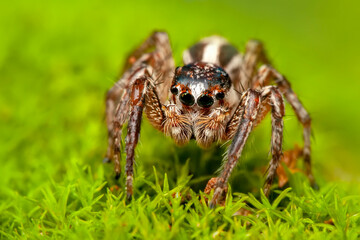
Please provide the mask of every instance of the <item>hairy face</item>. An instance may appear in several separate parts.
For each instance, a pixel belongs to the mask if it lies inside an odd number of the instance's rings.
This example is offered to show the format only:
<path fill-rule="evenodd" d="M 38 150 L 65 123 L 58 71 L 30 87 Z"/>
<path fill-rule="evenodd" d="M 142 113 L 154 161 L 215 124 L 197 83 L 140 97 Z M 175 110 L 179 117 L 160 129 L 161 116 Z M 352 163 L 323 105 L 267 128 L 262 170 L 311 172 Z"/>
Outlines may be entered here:
<path fill-rule="evenodd" d="M 175 74 L 172 85 L 170 89 L 173 102 L 185 109 L 190 110 L 207 109 L 212 107 L 221 105 L 230 89 L 231 85 L 231 81 L 229 75 L 220 67 L 213 64 L 198 62 L 176 68 Z"/>

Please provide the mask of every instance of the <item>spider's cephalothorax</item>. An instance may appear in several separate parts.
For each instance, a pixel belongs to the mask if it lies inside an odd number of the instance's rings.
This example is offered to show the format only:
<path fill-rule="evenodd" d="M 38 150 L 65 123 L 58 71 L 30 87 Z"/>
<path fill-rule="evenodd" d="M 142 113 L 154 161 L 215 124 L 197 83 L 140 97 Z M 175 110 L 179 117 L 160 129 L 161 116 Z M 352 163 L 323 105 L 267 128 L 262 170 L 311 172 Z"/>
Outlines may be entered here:
<path fill-rule="evenodd" d="M 231 81 L 229 75 L 220 67 L 210 63 L 197 62 L 176 68 L 174 78 L 170 90 L 172 96 L 170 96 L 168 105 L 168 111 L 165 111 L 164 132 L 175 140 L 176 143 L 181 144 L 187 143 L 191 137 L 195 139 L 200 147 L 207 147 L 216 141 L 225 139 L 225 133 L 226 121 L 230 116 L 229 112 L 230 106 L 234 105 L 236 96 L 233 88 L 231 88 Z M 171 111 L 177 111 L 177 114 L 171 114 Z"/>
<path fill-rule="evenodd" d="M 184 66 L 175 69 L 170 44 L 167 34 L 163 32 L 154 32 L 144 43 L 131 54 L 126 63 L 124 73 L 116 85 L 108 91 L 106 103 L 108 134 L 108 150 L 105 159 L 114 161 L 116 177 L 120 175 L 120 158 L 121 132 L 124 123 L 128 122 L 127 133 L 125 141 L 126 161 L 126 187 L 128 199 L 133 193 L 133 178 L 134 150 L 138 142 L 143 112 L 145 112 L 150 123 L 157 129 L 172 137 L 178 145 L 185 144 L 194 138 L 200 147 L 207 147 L 218 141 L 233 140 L 227 152 L 227 159 L 218 178 L 210 181 L 208 187 L 215 189 L 210 205 L 214 206 L 222 196 L 230 175 L 240 156 L 250 132 L 265 116 L 270 110 L 272 121 L 271 152 L 272 158 L 270 162 L 263 192 L 268 196 L 282 153 L 284 104 L 283 96 L 288 100 L 303 127 L 304 146 L 302 150 L 305 162 L 306 172 L 311 182 L 314 182 L 311 169 L 310 152 L 310 145 L 311 119 L 292 89 L 286 78 L 270 66 L 261 43 L 255 40 L 249 41 L 246 47 L 246 52 L 242 55 L 230 44 L 223 38 L 216 36 L 205 38 L 184 52 L 183 56 Z M 263 64 L 259 69 L 259 64 Z"/>

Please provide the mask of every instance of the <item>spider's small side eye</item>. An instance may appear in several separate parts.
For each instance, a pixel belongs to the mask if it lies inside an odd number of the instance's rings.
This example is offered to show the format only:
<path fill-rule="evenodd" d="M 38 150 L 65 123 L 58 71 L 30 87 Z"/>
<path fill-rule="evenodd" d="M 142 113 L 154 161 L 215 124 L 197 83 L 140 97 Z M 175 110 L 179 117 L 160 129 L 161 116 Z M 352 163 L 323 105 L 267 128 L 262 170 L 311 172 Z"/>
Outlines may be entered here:
<path fill-rule="evenodd" d="M 173 87 L 172 86 L 170 90 L 172 94 L 177 95 L 178 93 L 178 88 L 174 86 Z"/>
<path fill-rule="evenodd" d="M 177 74 L 180 74 L 182 69 L 182 67 L 177 67 L 175 70 L 176 75 Z"/>
<path fill-rule="evenodd" d="M 192 95 L 189 93 L 186 92 L 181 94 L 179 100 L 180 98 L 180 100 L 184 105 L 191 106 L 195 103 L 195 99 L 194 99 L 193 95 Z"/>
<path fill-rule="evenodd" d="M 220 92 L 215 95 L 215 96 L 217 100 L 219 100 L 224 99 L 225 95 L 224 92 Z"/>

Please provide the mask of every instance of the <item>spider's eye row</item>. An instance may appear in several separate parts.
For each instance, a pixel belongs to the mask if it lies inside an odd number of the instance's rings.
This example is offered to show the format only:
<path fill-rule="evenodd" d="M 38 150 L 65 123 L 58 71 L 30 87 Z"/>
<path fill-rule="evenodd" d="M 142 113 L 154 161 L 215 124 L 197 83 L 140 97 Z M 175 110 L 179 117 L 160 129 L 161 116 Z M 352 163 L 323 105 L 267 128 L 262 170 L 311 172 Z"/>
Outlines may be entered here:
<path fill-rule="evenodd" d="M 220 92 L 215 95 L 215 96 L 217 100 L 219 100 L 224 99 L 225 95 L 224 92 Z"/>
<path fill-rule="evenodd" d="M 213 105 L 214 101 L 213 98 L 208 95 L 204 94 L 200 96 L 197 101 L 197 104 L 201 107 L 207 108 Z"/>
<path fill-rule="evenodd" d="M 184 105 L 191 106 L 195 103 L 195 99 L 194 99 L 193 95 L 189 94 L 191 93 L 186 92 L 184 93 L 182 93 L 179 98 L 180 100 Z"/>
<path fill-rule="evenodd" d="M 178 93 L 178 88 L 174 86 L 173 87 L 172 86 L 170 90 L 172 94 L 177 95 Z"/>

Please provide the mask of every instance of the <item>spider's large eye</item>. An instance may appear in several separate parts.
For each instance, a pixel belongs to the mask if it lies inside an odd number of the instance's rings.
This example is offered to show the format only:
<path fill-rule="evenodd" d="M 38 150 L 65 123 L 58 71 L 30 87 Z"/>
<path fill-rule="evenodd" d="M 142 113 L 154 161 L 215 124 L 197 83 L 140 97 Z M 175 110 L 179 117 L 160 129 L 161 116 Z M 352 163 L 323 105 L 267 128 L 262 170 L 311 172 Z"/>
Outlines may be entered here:
<path fill-rule="evenodd" d="M 218 92 L 215 96 L 217 100 L 219 100 L 224 99 L 225 95 L 224 92 Z"/>
<path fill-rule="evenodd" d="M 178 93 L 178 88 L 174 86 L 173 87 L 172 86 L 170 90 L 172 94 L 177 95 Z"/>
<path fill-rule="evenodd" d="M 200 96 L 197 101 L 197 104 L 201 107 L 207 108 L 213 105 L 214 101 L 213 98 L 205 94 L 204 94 Z"/>
<path fill-rule="evenodd" d="M 195 100 L 193 96 L 189 93 L 185 92 L 186 93 L 182 93 L 180 96 L 180 100 L 184 105 L 191 106 L 195 103 Z"/>

